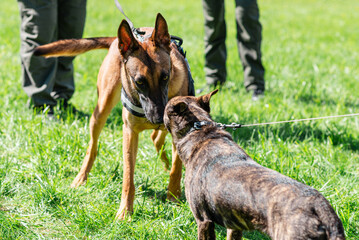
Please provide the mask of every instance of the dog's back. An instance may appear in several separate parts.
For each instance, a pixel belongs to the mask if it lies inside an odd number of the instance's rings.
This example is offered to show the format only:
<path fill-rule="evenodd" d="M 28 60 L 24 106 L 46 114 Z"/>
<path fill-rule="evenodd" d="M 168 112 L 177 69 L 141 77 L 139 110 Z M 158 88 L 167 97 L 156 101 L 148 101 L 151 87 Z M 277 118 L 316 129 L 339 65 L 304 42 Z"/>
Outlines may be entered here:
<path fill-rule="evenodd" d="M 270 169 L 261 166 L 254 161 L 230 138 L 229 134 L 216 128 L 211 127 L 191 134 L 191 139 L 195 138 L 194 143 L 205 147 L 196 150 L 186 165 L 186 190 L 191 207 L 199 213 L 198 218 L 209 218 L 230 229 L 257 229 L 267 233 L 274 239 L 322 239 L 335 240 L 344 239 L 344 232 L 342 224 L 327 200 L 316 190 Z M 189 142 L 184 139 L 180 143 Z"/>

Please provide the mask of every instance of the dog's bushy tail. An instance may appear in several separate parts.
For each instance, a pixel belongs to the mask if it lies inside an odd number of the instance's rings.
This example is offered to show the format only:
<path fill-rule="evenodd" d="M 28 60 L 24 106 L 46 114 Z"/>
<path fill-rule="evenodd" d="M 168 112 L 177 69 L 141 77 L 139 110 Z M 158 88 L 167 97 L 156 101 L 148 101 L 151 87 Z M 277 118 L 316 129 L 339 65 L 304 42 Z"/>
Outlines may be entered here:
<path fill-rule="evenodd" d="M 75 56 L 86 52 L 91 50 L 98 49 L 108 49 L 113 41 L 117 38 L 115 37 L 101 37 L 97 38 L 93 38 L 73 39 L 67 39 L 56 41 L 52 43 L 40 46 L 34 49 L 34 56 L 54 57 L 65 56 Z"/>
<path fill-rule="evenodd" d="M 343 225 L 340 219 L 335 212 L 328 201 L 323 197 L 322 199 L 317 199 L 314 209 L 315 213 L 319 218 L 319 221 L 322 223 L 320 227 L 320 231 L 323 231 L 323 234 L 327 237 L 324 239 L 333 240 L 343 240 L 347 239 L 345 237 Z"/>

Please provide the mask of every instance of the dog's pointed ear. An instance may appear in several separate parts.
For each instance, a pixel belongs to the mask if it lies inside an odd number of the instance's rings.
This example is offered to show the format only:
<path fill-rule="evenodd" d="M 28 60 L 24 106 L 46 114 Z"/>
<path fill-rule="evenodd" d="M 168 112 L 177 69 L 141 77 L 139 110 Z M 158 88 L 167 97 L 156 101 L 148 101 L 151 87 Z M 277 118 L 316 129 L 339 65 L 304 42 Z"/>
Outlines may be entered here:
<path fill-rule="evenodd" d="M 151 38 L 154 43 L 158 46 L 159 45 L 161 45 L 169 49 L 170 41 L 170 36 L 168 30 L 168 26 L 165 19 L 164 18 L 160 13 L 158 13 L 156 19 L 155 28 L 152 34 Z"/>
<path fill-rule="evenodd" d="M 176 106 L 175 104 L 173 108 L 175 113 L 180 114 L 182 114 L 187 110 L 188 106 L 185 102 L 180 102 L 176 104 Z"/>
<path fill-rule="evenodd" d="M 198 97 L 197 100 L 199 104 L 203 109 L 209 113 L 210 113 L 210 100 L 212 96 L 218 92 L 218 89 L 215 90 L 205 95 Z"/>
<path fill-rule="evenodd" d="M 137 41 L 134 37 L 131 29 L 127 21 L 123 19 L 118 29 L 118 33 L 119 47 L 120 53 L 124 56 L 131 51 L 132 51 L 138 48 L 138 46 L 139 46 Z"/>

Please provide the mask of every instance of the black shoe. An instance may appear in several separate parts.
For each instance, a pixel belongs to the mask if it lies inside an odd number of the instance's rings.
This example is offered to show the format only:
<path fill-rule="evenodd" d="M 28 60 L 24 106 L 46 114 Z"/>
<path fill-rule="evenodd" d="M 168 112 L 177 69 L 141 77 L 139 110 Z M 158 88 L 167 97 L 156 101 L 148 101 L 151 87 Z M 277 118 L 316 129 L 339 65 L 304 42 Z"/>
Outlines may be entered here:
<path fill-rule="evenodd" d="M 68 113 L 77 114 L 78 112 L 78 111 L 72 104 L 67 101 L 69 100 L 63 99 L 62 99 L 58 101 L 58 110 L 62 112 L 66 112 Z"/>
<path fill-rule="evenodd" d="M 54 108 L 54 106 L 45 104 L 43 105 L 37 106 L 33 106 L 33 109 L 36 114 L 41 114 L 47 117 L 52 120 L 53 119 L 55 119 Z"/>
<path fill-rule="evenodd" d="M 255 89 L 253 92 L 252 99 L 253 101 L 257 101 L 262 98 L 264 97 L 264 90 L 260 89 Z"/>

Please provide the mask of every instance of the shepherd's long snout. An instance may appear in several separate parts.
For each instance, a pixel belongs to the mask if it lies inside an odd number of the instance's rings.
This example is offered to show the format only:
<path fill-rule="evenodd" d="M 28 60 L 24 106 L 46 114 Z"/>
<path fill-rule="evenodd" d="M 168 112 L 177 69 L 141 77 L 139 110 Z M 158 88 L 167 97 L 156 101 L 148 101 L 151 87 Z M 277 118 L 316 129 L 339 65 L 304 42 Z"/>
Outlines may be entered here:
<path fill-rule="evenodd" d="M 165 107 L 168 101 L 168 97 L 166 96 L 159 96 L 152 98 L 140 97 L 140 101 L 145 113 L 146 118 L 152 123 L 155 124 L 161 124 L 165 121 L 163 121 Z"/>

